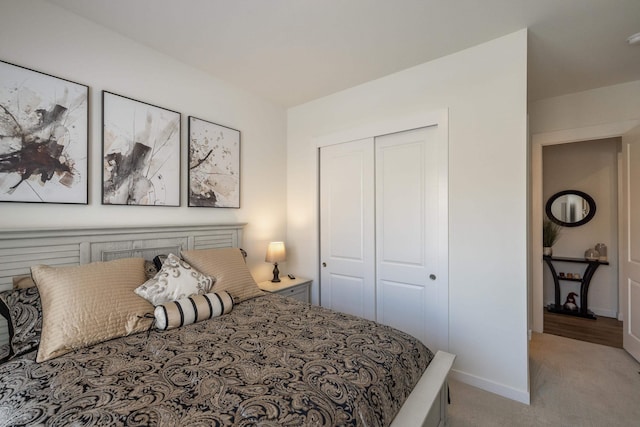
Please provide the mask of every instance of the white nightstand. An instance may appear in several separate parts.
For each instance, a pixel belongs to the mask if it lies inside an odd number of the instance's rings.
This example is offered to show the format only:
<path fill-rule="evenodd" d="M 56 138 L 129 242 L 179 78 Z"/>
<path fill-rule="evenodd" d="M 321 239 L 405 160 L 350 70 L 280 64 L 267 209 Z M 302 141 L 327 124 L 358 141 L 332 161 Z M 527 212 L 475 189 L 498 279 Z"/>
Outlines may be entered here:
<path fill-rule="evenodd" d="M 294 279 L 290 279 L 286 276 L 283 277 L 281 277 L 281 282 L 276 282 L 266 281 L 258 283 L 258 286 L 264 291 L 276 293 L 293 298 L 308 303 L 311 301 L 310 296 L 312 279 L 297 277 Z"/>

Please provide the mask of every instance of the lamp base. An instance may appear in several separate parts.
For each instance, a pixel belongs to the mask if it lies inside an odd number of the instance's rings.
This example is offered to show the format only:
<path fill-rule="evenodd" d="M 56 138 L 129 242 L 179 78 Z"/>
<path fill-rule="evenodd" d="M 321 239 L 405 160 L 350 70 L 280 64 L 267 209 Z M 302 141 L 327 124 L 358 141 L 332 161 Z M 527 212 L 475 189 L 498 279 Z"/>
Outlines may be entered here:
<path fill-rule="evenodd" d="M 279 275 L 278 264 L 276 263 L 274 263 L 273 276 L 273 280 L 272 278 L 271 282 L 281 282 Z"/>

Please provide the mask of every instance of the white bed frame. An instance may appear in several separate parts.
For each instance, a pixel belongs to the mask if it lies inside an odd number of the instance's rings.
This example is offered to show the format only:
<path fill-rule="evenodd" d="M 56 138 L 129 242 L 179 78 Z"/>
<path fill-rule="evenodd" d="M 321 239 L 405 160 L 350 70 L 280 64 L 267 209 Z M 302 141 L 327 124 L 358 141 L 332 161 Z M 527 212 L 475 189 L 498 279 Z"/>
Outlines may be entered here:
<path fill-rule="evenodd" d="M 178 253 L 183 250 L 231 247 L 241 247 L 244 223 L 216 225 L 127 227 L 13 230 L 0 230 L 0 291 L 11 289 L 13 277 L 30 274 L 30 267 L 37 264 L 60 266 L 78 265 L 128 257 L 141 257 L 151 261 L 157 254 Z M 447 377 L 455 358 L 452 354 L 439 351 L 392 423 L 392 427 L 432 426 L 447 426 L 447 406 L 448 394 Z M 0 345 L 8 343 L 8 332 L 5 319 L 0 317 Z"/>
<path fill-rule="evenodd" d="M 448 425 L 447 409 L 449 393 L 447 379 L 456 355 L 442 351 L 438 351 L 427 369 L 392 422 L 391 427 L 440 427 Z"/>

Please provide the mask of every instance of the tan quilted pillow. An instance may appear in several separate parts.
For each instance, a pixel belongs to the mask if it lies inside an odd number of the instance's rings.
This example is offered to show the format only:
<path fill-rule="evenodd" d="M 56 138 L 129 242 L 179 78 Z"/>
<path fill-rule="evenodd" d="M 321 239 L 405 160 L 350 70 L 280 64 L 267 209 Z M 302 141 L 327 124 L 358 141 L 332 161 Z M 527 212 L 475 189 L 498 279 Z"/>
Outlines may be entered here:
<path fill-rule="evenodd" d="M 97 262 L 80 266 L 66 267 L 53 267 L 42 265 L 32 267 L 32 275 L 40 293 L 43 316 L 42 335 L 36 361 L 41 362 L 61 355 L 70 351 L 114 338 L 148 330 L 153 319 L 143 316 L 153 314 L 154 307 L 148 302 L 134 293 L 134 289 L 146 280 L 143 258 L 127 258 L 106 262 Z"/>
<path fill-rule="evenodd" d="M 183 259 L 192 266 L 203 273 L 216 278 L 216 280 L 210 292 L 226 291 L 234 298 L 234 302 L 238 303 L 264 294 L 257 285 L 246 265 L 244 258 L 239 248 L 223 248 L 221 249 L 210 249 L 183 251 L 181 254 Z"/>
<path fill-rule="evenodd" d="M 14 276 L 12 279 L 13 285 L 13 289 L 24 289 L 35 286 L 35 284 L 32 279 L 31 275 L 23 275 L 19 276 Z"/>

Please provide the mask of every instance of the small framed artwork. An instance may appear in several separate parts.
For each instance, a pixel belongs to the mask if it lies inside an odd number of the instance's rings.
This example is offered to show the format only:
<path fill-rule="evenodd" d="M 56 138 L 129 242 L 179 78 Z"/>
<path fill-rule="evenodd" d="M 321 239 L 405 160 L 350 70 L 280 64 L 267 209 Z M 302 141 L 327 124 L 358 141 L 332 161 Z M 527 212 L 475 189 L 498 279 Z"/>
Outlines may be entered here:
<path fill-rule="evenodd" d="M 188 191 L 188 206 L 197 207 L 240 208 L 240 131 L 189 116 L 188 127 L 189 142 Z"/>
<path fill-rule="evenodd" d="M 181 117 L 180 113 L 105 91 L 103 91 L 103 177 L 102 204 L 110 205 L 180 206 L 180 151 Z"/>
<path fill-rule="evenodd" d="M 0 202 L 11 202 L 88 204 L 88 111 L 89 87 L 84 85 L 9 63 L 0 61 Z"/>

